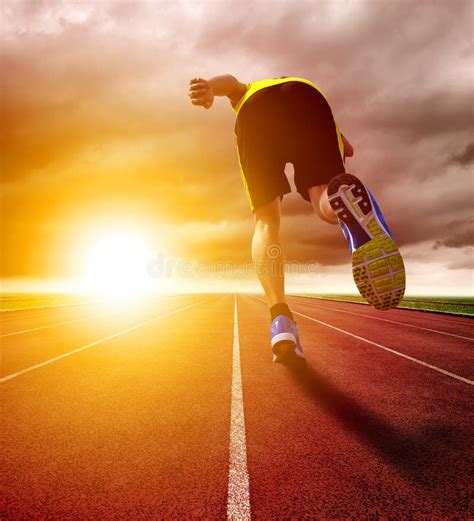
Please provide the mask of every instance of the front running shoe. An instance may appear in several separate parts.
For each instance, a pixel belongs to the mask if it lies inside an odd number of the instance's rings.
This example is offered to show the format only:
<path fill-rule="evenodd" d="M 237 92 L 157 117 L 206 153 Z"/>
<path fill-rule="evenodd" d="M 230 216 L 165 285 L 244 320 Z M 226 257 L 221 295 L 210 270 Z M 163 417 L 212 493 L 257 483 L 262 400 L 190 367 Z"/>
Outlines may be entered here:
<path fill-rule="evenodd" d="M 402 299 L 405 291 L 405 270 L 403 260 L 374 198 L 358 178 L 350 174 L 345 173 L 335 177 L 330 181 L 327 191 L 330 205 L 336 214 L 343 232 L 348 242 L 352 256 L 352 267 L 353 277 L 361 295 L 376 309 L 385 310 L 396 307 Z"/>
<path fill-rule="evenodd" d="M 270 330 L 271 336 L 271 343 L 273 355 L 273 362 L 278 363 L 288 363 L 294 360 L 300 360 L 304 362 L 305 358 L 299 337 L 297 324 L 288 317 L 284 315 L 278 315 L 272 322 Z"/>

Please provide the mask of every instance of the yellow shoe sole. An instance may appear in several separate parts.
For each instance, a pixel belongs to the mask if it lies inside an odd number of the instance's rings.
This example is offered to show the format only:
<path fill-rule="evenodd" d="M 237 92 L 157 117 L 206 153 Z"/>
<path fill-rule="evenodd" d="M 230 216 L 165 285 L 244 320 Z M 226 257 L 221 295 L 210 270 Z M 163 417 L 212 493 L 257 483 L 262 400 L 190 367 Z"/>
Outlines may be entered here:
<path fill-rule="evenodd" d="M 404 294 L 406 281 L 404 264 L 396 243 L 385 233 L 374 217 L 368 223 L 373 239 L 356 249 L 352 254 L 352 267 L 353 277 L 360 294 L 376 309 L 385 310 L 396 307 L 401 301 Z"/>

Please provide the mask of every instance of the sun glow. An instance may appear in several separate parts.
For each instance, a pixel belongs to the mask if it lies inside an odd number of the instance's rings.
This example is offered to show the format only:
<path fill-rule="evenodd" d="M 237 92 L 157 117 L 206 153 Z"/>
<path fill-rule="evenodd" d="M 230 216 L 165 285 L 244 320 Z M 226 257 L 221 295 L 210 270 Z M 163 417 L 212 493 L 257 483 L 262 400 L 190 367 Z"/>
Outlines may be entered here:
<path fill-rule="evenodd" d="M 145 238 L 132 232 L 121 231 L 105 233 L 98 237 L 87 250 L 84 258 L 85 280 L 88 292 L 111 298 L 135 296 L 146 292 L 150 283 L 147 267 L 152 257 L 151 249 Z"/>

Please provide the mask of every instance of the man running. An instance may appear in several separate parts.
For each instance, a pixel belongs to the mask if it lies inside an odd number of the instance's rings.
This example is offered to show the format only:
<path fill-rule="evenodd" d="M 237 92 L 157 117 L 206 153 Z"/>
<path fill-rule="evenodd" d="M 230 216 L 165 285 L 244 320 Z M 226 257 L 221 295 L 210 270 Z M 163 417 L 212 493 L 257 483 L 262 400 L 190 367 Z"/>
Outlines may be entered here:
<path fill-rule="evenodd" d="M 296 77 L 261 80 L 246 84 L 239 82 L 233 75 L 221 75 L 208 80 L 196 77 L 190 81 L 189 94 L 192 104 L 210 109 L 216 96 L 227 96 L 236 114 L 235 132 L 242 178 L 255 220 L 255 230 L 252 242 L 252 258 L 267 298 L 271 317 L 271 342 L 274 362 L 287 362 L 304 356 L 298 335 L 298 328 L 286 301 L 284 288 L 283 257 L 279 239 L 281 200 L 291 189 L 284 171 L 287 161 L 294 164 L 296 188 L 303 198 L 311 203 L 316 214 L 326 222 L 340 225 L 351 252 L 353 277 L 361 295 L 375 308 L 386 310 L 397 306 L 403 297 L 405 286 L 405 271 L 401 256 L 374 198 L 360 180 L 345 171 L 345 157 L 353 156 L 353 147 L 341 133 L 326 99 L 318 87 L 308 80 Z"/>

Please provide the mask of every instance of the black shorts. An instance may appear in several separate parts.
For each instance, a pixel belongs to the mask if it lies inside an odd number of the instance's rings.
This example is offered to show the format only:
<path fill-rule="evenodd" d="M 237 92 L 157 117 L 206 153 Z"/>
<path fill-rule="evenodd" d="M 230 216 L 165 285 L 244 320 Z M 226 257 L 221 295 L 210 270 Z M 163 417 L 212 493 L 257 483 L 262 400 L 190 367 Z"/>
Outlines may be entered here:
<path fill-rule="evenodd" d="M 238 114 L 235 127 L 241 170 L 252 210 L 292 191 L 284 171 L 287 162 L 294 164 L 296 188 L 303 198 L 309 201 L 308 189 L 313 186 L 328 184 L 333 177 L 345 172 L 344 162 L 339 149 L 338 136 L 331 108 L 322 94 L 312 86 L 302 82 L 291 81 L 262 89 L 251 96 L 244 104 Z"/>

